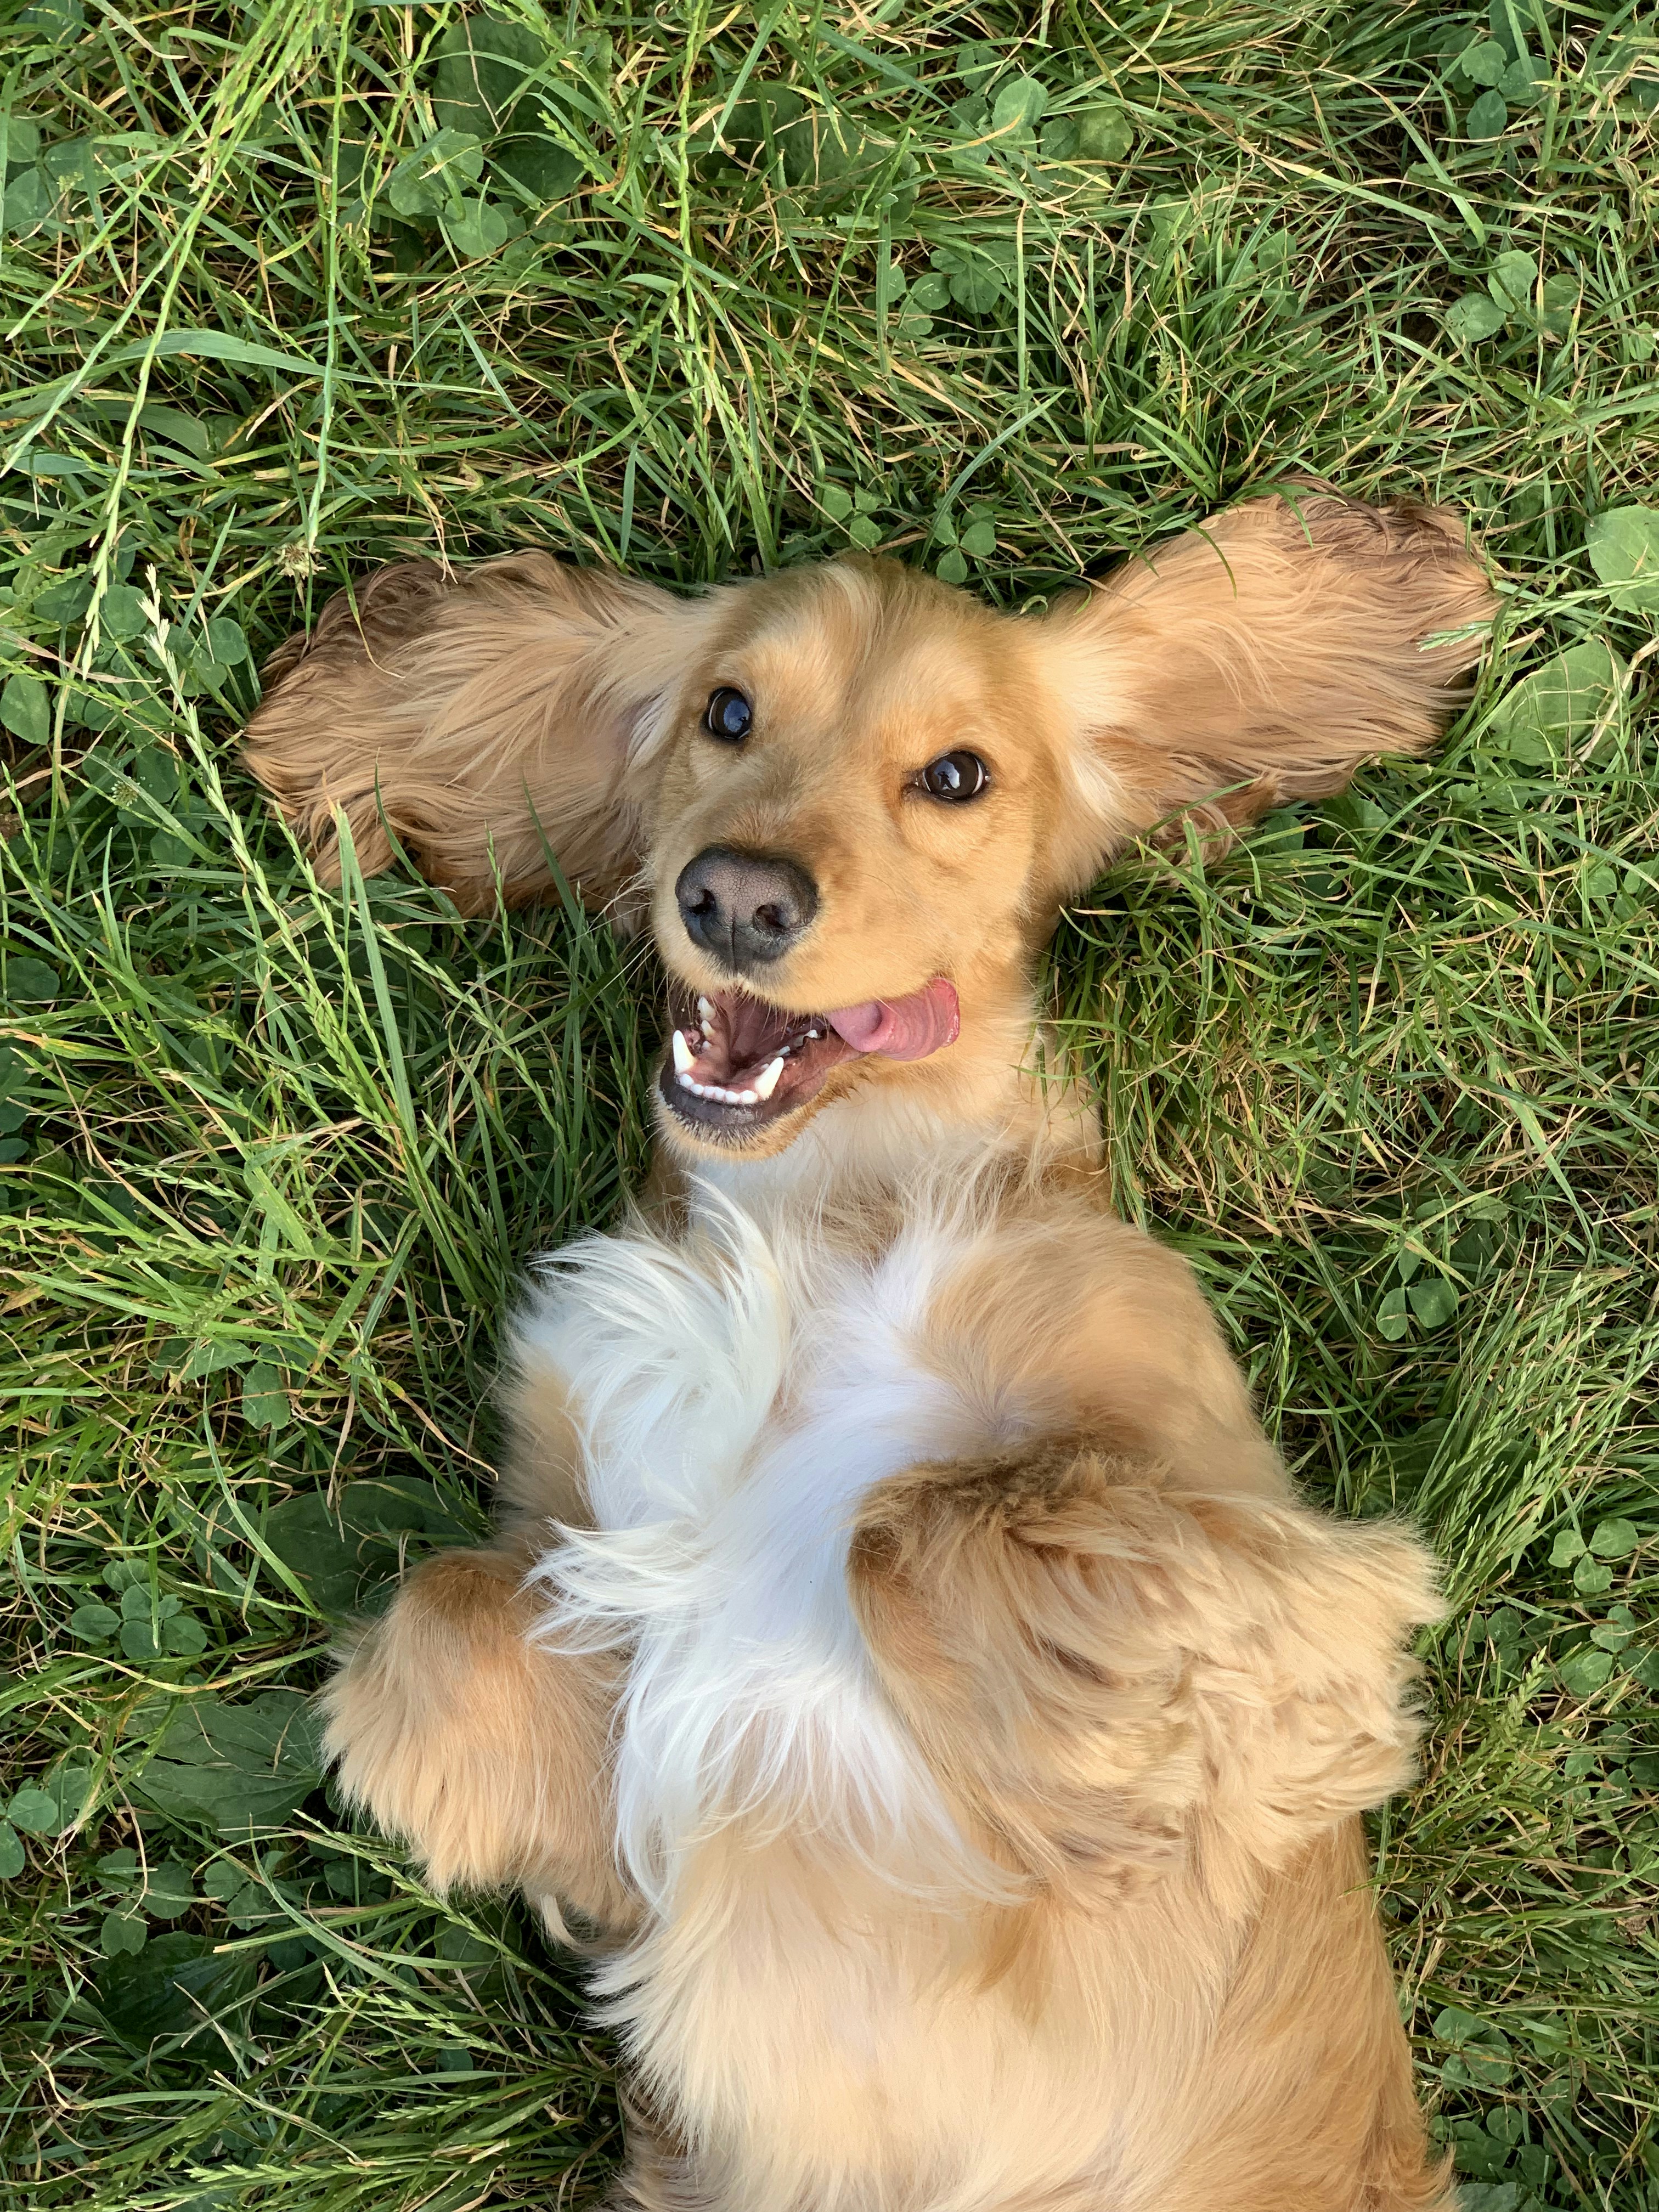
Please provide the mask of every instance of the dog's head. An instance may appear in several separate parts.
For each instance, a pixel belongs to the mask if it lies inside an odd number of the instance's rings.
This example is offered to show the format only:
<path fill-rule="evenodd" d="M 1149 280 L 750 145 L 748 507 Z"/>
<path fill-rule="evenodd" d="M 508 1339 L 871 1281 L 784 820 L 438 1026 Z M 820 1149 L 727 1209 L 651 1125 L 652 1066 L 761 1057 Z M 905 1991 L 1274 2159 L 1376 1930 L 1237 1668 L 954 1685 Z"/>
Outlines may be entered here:
<path fill-rule="evenodd" d="M 1450 517 L 1410 505 L 1382 512 L 1316 492 L 1239 507 L 1042 615 L 1012 617 L 897 563 L 851 560 L 738 585 L 690 601 L 537 555 L 513 556 L 453 579 L 427 565 L 385 570 L 276 658 L 247 757 L 331 867 L 343 814 L 365 868 L 386 865 L 396 838 L 467 908 L 536 896 L 560 871 L 591 899 L 650 922 L 670 980 L 670 1034 L 657 1082 L 659 1123 L 690 1155 L 775 1152 L 835 1099 L 878 1086 L 959 1091 L 1019 1059 L 1029 1023 L 1030 967 L 1061 903 L 1126 842 L 1186 811 L 1223 836 L 1283 799 L 1335 791 L 1368 754 L 1422 749 L 1442 728 L 1491 608 L 1486 580 Z"/>
<path fill-rule="evenodd" d="M 1086 855 L 1060 856 L 1065 823 L 1079 810 L 1064 706 L 1034 649 L 1036 626 L 1011 623 L 962 593 L 892 563 L 846 562 L 779 577 L 723 596 L 695 645 L 659 738 L 641 841 L 654 934 L 670 978 L 670 1048 L 659 1084 L 669 1130 L 684 1145 L 777 1149 L 827 1103 L 858 1087 L 934 1082 L 919 1066 L 1023 1003 L 1030 958 L 1069 878 L 1090 872 Z"/>

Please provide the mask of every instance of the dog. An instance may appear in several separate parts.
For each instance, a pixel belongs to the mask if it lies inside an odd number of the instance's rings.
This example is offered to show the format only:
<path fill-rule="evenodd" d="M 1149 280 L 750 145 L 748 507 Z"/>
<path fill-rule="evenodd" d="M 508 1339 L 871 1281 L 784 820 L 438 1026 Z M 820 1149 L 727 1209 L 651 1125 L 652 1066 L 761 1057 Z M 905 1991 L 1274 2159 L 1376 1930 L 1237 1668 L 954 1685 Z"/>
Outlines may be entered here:
<path fill-rule="evenodd" d="M 347 1650 L 326 1693 L 327 1747 L 349 1796 L 412 1847 L 435 1887 L 515 1888 L 592 1954 L 594 1997 L 625 2049 L 632 2124 L 616 2203 L 720 2212 L 1416 2212 L 1455 2202 L 1426 2138 L 1374 1905 L 1360 1816 L 1408 1779 L 1418 1733 L 1407 1640 L 1437 1609 L 1431 1561 L 1401 1527 L 1338 1522 L 1297 1498 L 1186 1264 L 1109 1211 L 1096 1113 L 1035 1001 L 1035 969 L 1062 905 L 1133 840 L 1169 830 L 1224 842 L 1273 805 L 1337 792 L 1368 756 L 1424 750 L 1451 715 L 1493 602 L 1457 519 L 1407 501 L 1379 510 L 1313 486 L 1250 500 L 1042 612 L 1012 617 L 901 564 L 855 557 L 679 596 L 529 551 L 455 574 L 419 562 L 381 570 L 276 656 L 245 756 L 331 878 L 347 837 L 366 872 L 406 854 L 465 912 L 532 898 L 562 879 L 629 927 L 649 925 L 667 977 L 667 1042 L 653 1081 L 658 1163 L 641 1206 L 613 1235 L 584 1237 L 539 1268 L 514 1322 L 495 1540 L 428 1559 Z"/>

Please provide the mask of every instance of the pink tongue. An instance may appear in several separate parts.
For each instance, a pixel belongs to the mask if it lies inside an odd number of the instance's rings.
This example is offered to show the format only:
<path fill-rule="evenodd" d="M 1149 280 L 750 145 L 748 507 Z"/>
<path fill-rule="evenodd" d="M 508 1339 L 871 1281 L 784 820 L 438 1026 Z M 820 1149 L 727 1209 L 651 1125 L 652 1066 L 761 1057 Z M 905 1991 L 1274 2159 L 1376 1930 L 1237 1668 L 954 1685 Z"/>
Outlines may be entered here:
<path fill-rule="evenodd" d="M 826 1018 L 836 1032 L 855 1050 L 903 1060 L 921 1059 L 955 1042 L 959 1033 L 959 1005 L 953 984 L 938 976 L 921 990 L 894 1000 L 878 1000 L 830 1012 Z"/>

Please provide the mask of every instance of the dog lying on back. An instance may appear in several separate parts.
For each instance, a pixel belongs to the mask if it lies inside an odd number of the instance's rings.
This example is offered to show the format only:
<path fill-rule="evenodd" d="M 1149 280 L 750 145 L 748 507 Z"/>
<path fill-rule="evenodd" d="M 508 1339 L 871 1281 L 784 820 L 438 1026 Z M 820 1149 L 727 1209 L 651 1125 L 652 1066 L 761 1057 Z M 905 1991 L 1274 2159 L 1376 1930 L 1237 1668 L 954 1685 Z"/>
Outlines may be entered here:
<path fill-rule="evenodd" d="M 246 757 L 331 872 L 344 823 L 368 871 L 404 847 L 464 909 L 533 897 L 562 873 L 592 901 L 653 930 L 669 981 L 653 1212 L 568 1248 L 537 1276 L 517 1322 L 495 1540 L 428 1559 L 348 1655 L 327 1695 L 331 1750 L 350 1795 L 411 1844 L 434 1885 L 518 1886 L 550 1919 L 598 1929 L 595 1990 L 630 2054 L 635 2120 L 619 2203 L 751 2212 L 1386 2212 L 1453 2202 L 1428 2152 L 1371 1896 L 1360 1817 L 1407 1778 L 1416 1736 L 1405 1641 L 1437 1606 L 1429 1559 L 1400 1528 L 1337 1522 L 1296 1498 L 1186 1265 L 1109 1212 L 1094 1111 L 1035 1011 L 1033 970 L 1060 909 L 1127 842 L 1185 811 L 1221 837 L 1285 800 L 1336 792 L 1367 755 L 1424 749 L 1443 728 L 1492 602 L 1453 519 L 1407 503 L 1381 512 L 1313 489 L 1239 507 L 1041 617 L 1010 617 L 896 564 L 848 560 L 682 599 L 532 553 L 453 576 L 426 564 L 382 570 L 277 656 Z"/>

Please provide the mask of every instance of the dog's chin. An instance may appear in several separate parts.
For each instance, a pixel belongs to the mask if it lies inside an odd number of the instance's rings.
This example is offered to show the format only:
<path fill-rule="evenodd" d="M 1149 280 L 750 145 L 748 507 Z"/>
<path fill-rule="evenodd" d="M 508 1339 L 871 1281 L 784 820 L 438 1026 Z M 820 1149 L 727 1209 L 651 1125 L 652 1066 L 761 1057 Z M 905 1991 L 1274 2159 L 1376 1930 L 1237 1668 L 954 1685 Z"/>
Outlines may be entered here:
<path fill-rule="evenodd" d="M 827 1097 L 846 1085 L 830 1083 L 838 1070 L 848 1070 L 865 1057 L 836 1032 L 826 1015 L 792 1012 L 735 988 L 702 995 L 673 981 L 669 992 L 671 1046 L 661 1064 L 657 1084 L 670 1135 L 701 1152 L 771 1153 L 792 1142 Z"/>
<path fill-rule="evenodd" d="M 957 994 L 948 980 L 937 976 L 917 991 L 818 1013 L 785 1009 L 735 985 L 706 994 L 673 978 L 669 990 L 670 1048 L 659 1068 L 657 1085 L 667 1134 L 694 1152 L 772 1154 L 789 1144 L 820 1108 L 847 1090 L 878 1060 L 901 1061 L 925 1057 L 956 1041 L 959 1018 Z"/>

